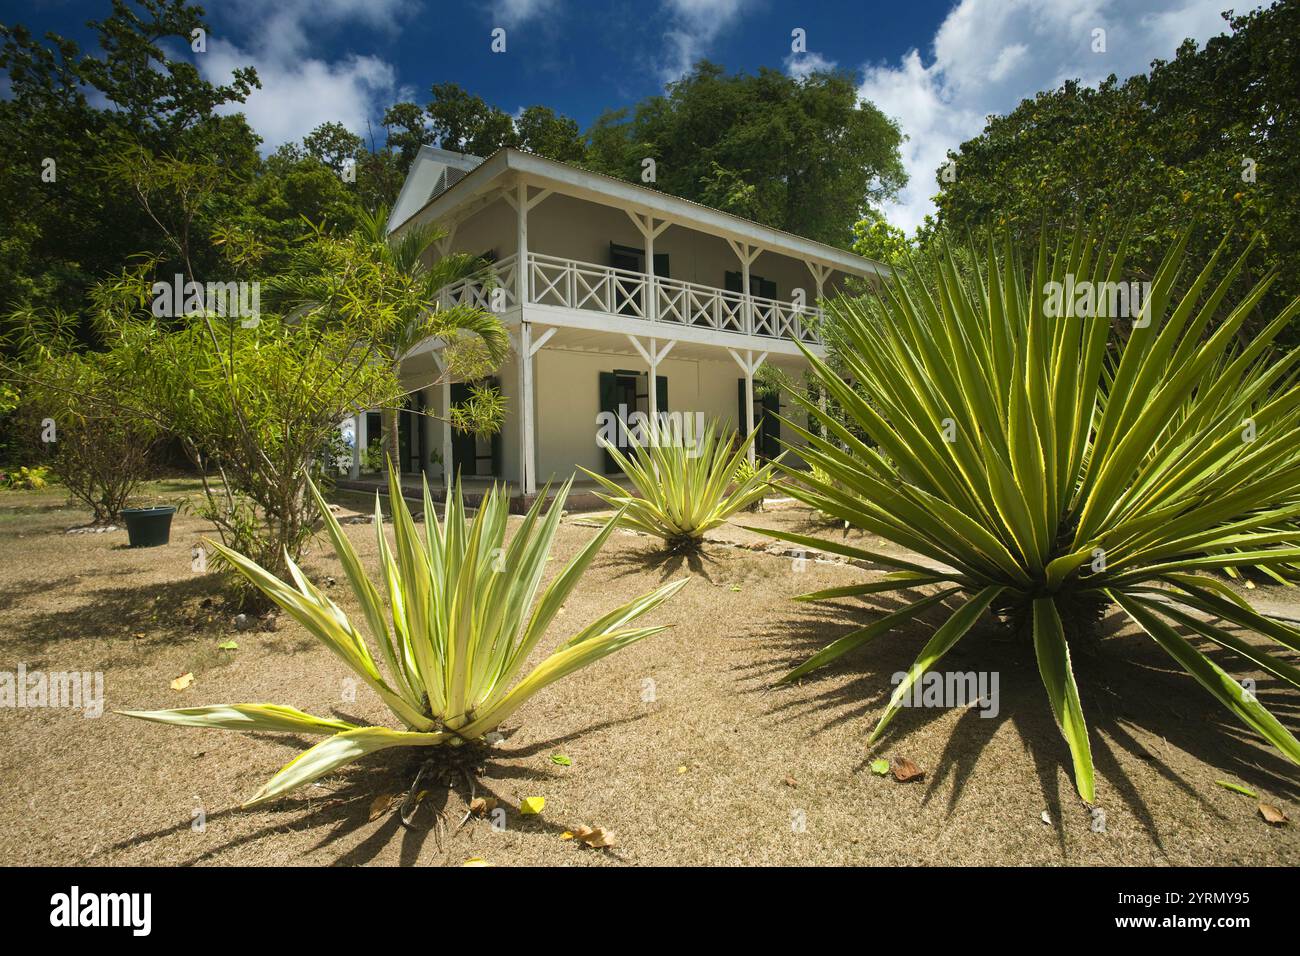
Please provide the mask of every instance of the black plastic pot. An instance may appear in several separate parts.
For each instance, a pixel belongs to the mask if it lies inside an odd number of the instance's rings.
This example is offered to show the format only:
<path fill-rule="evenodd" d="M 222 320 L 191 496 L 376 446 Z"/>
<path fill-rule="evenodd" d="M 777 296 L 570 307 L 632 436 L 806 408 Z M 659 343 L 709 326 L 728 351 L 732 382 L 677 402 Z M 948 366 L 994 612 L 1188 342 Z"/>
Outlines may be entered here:
<path fill-rule="evenodd" d="M 160 507 L 123 509 L 122 516 L 125 521 L 128 533 L 130 547 L 151 547 L 168 544 L 172 517 L 177 509 L 173 506 L 158 506 Z"/>

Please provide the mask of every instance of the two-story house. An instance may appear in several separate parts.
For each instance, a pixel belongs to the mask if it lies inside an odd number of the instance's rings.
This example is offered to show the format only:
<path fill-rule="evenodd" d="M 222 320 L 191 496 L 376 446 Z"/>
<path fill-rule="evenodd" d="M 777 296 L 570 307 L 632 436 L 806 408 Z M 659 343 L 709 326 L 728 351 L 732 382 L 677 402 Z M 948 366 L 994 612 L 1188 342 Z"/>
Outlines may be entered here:
<path fill-rule="evenodd" d="M 754 374 L 767 362 L 798 376 L 806 363 L 795 342 L 821 350 L 810 323 L 819 299 L 843 289 L 846 277 L 882 274 L 886 267 L 844 251 L 658 191 L 506 147 L 483 159 L 425 146 L 415 160 L 390 217 L 389 232 L 432 220 L 447 232 L 435 253 L 467 252 L 489 260 L 491 277 L 459 283 L 443 292 L 443 303 L 468 301 L 497 312 L 511 335 L 513 353 L 495 379 L 508 404 L 504 429 L 492 439 L 457 433 L 432 416 L 402 413 L 402 474 L 428 474 L 431 485 L 454 476 L 503 479 L 528 496 L 548 480 L 564 480 L 580 466 L 609 473 L 614 466 L 597 441 L 601 413 L 703 413 L 748 433 L 758 426 L 757 454 L 775 455 L 779 424 L 768 413 L 781 405 L 774 397 L 754 400 Z M 468 384 L 440 381 L 442 342 L 426 341 L 404 358 L 401 371 L 414 411 L 431 410 L 437 415 L 462 398 Z M 372 412 L 357 416 L 353 478 L 364 468 L 360 449 L 379 442 L 379 414 Z"/>

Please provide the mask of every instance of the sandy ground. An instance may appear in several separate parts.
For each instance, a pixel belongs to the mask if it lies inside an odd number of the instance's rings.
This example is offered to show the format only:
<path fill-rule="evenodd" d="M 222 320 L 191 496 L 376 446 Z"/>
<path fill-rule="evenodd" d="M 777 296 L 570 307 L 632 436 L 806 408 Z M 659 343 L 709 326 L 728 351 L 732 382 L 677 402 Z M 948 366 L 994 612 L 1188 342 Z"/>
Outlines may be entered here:
<path fill-rule="evenodd" d="M 1245 784 L 1295 819 L 1300 813 L 1297 769 L 1246 733 L 1146 638 L 1121 630 L 1076 653 L 1076 669 L 1091 726 L 1105 832 L 1094 832 L 1068 776 L 1068 755 L 1050 716 L 1030 648 L 1008 641 L 991 621 L 946 657 L 944 669 L 999 672 L 1001 711 L 906 709 L 875 748 L 866 745 L 896 672 L 907 667 L 930 631 L 924 626 L 890 636 L 794 686 L 771 689 L 772 680 L 832 639 L 870 620 L 891 602 L 813 606 L 788 600 L 796 593 L 860 581 L 871 572 L 835 563 L 796 561 L 723 542 L 763 546 L 771 540 L 729 525 L 697 560 L 662 559 L 652 539 L 616 532 L 542 645 L 547 649 L 607 609 L 666 580 L 689 576 L 692 583 L 652 618 L 675 626 L 549 688 L 518 712 L 469 784 L 463 773 L 435 773 L 411 829 L 377 803 L 410 787 L 419 759 L 397 751 L 374 756 L 262 810 L 242 811 L 237 806 L 308 742 L 291 736 L 173 728 L 64 709 L 0 709 L 0 864 L 458 864 L 475 857 L 498 865 L 741 864 L 1300 864 L 1297 824 L 1271 828 L 1257 814 L 1257 801 L 1217 786 L 1216 779 Z M 266 701 L 381 723 L 387 712 L 363 686 L 350 698 L 346 668 L 291 621 L 272 632 L 236 632 L 215 576 L 191 571 L 190 550 L 206 526 L 192 516 L 179 515 L 168 547 L 127 550 L 125 533 L 64 535 L 82 516 L 55 492 L 0 494 L 0 669 L 103 671 L 107 710 Z M 1300 699 L 1257 674 L 1260 698 L 1294 730 L 1300 723 Z M 868 763 L 876 757 L 906 757 L 925 770 L 924 780 L 904 784 L 872 774 Z M 736 523 L 826 530 L 801 508 L 774 508 Z M 591 515 L 573 515 L 559 533 L 556 567 L 594 534 Z M 615 848 L 592 850 L 562 835 L 582 824 L 614 831 Z M 472 787 L 505 808 L 502 827 L 465 814 Z M 314 580 L 343 576 L 323 542 L 305 561 Z M 347 527 L 367 562 L 375 553 L 372 525 Z M 519 801 L 544 796 L 541 816 L 520 816 Z M 356 606 L 341 584 L 329 590 L 347 611 Z M 169 683 L 188 671 L 195 681 L 179 692 Z"/>

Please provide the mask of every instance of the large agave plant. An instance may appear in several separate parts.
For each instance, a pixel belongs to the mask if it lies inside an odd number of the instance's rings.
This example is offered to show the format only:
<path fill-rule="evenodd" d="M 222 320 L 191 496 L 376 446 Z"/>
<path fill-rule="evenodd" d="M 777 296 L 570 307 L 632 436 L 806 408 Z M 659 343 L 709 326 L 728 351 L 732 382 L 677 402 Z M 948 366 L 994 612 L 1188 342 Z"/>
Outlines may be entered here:
<path fill-rule="evenodd" d="M 1275 355 L 1272 342 L 1300 310 L 1295 302 L 1246 341 L 1239 333 L 1274 278 L 1268 275 L 1234 303 L 1228 299 L 1247 258 L 1222 263 L 1223 245 L 1176 297 L 1187 237 L 1167 252 L 1137 319 L 1076 316 L 1073 300 L 1059 319 L 1044 313 L 1048 283 L 1121 281 L 1125 242 L 1114 247 L 1078 233 L 1056 241 L 1052 255 L 1044 238 L 1028 271 L 1008 240 L 1004 254 L 972 248 L 969 276 L 947 251 L 925 273 L 911 266 L 872 298 L 831 304 L 844 377 L 810 354 L 816 376 L 843 409 L 843 421 L 801 401 L 827 431 L 824 439 L 790 421 L 786 425 L 809 444 L 799 454 L 831 480 L 792 472 L 789 494 L 918 555 L 915 561 L 795 534 L 767 531 L 783 539 L 892 568 L 885 579 L 803 597 L 820 599 L 932 586 L 933 592 L 826 647 L 786 677 L 796 678 L 947 600 L 956 604 L 892 695 L 871 739 L 881 736 L 911 688 L 990 608 L 1016 620 L 1030 632 L 1048 700 L 1071 753 L 1077 790 L 1090 803 L 1096 787 L 1084 707 L 1071 667 L 1071 647 L 1100 633 L 1094 622 L 1109 609 L 1118 608 L 1233 714 L 1297 763 L 1300 743 L 1253 695 L 1195 647 L 1183 632 L 1221 647 L 1292 686 L 1300 686 L 1300 670 L 1226 628 L 1241 627 L 1300 651 L 1300 631 L 1255 611 L 1215 574 L 1228 568 L 1276 568 L 1297 558 L 1300 390 L 1294 376 L 1299 351 Z"/>
<path fill-rule="evenodd" d="M 699 548 L 706 532 L 723 523 L 729 516 L 759 501 L 767 491 L 774 472 L 771 464 L 741 471 L 756 432 L 738 443 L 731 434 L 723 434 L 716 421 L 710 421 L 702 435 L 687 436 L 693 441 L 684 441 L 682 436 L 665 432 L 649 434 L 644 441 L 631 440 L 632 455 L 625 455 L 619 448 L 606 444 L 607 451 L 633 485 L 634 495 L 608 477 L 582 469 L 607 490 L 598 496 L 615 508 L 623 509 L 623 524 L 662 538 L 670 550 L 691 551 Z"/>
<path fill-rule="evenodd" d="M 467 520 L 459 486 L 448 498 L 442 524 L 438 522 L 426 482 L 424 493 L 425 534 L 421 536 L 398 489 L 396 476 L 390 475 L 395 551 L 388 546 L 377 496 L 374 521 L 388 610 L 319 492 L 312 487 L 330 537 L 360 607 L 367 631 L 382 653 L 382 672 L 363 636 L 342 611 L 289 561 L 292 587 L 243 556 L 211 543 L 233 566 L 344 661 L 385 703 L 404 727 L 360 726 L 338 719 L 316 717 L 289 706 L 242 704 L 124 713 L 142 719 L 186 726 L 328 735 L 282 768 L 245 806 L 267 802 L 360 757 L 386 748 L 452 746 L 482 738 L 545 686 L 629 644 L 663 630 L 665 626 L 633 627 L 629 623 L 671 598 L 687 581 L 672 582 L 605 614 L 572 636 L 516 683 L 526 661 L 618 521 L 613 519 L 554 577 L 535 602 L 569 488 L 566 482 L 543 517 L 544 495 L 539 496 L 508 544 L 505 540 L 509 499 L 495 487 L 484 497 L 473 520 Z"/>

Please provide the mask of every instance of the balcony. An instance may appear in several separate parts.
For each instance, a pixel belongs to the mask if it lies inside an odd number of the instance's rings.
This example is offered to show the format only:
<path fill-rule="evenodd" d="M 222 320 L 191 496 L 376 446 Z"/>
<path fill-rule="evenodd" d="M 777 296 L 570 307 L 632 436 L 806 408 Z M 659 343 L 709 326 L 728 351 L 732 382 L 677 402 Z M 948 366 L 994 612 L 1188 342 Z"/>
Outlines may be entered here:
<path fill-rule="evenodd" d="M 688 327 L 814 344 L 821 344 L 809 321 L 821 319 L 821 309 L 725 290 L 714 287 L 584 262 L 532 253 L 527 255 L 529 304 L 589 312 L 645 321 L 650 326 Z M 469 304 L 502 312 L 517 306 L 516 255 L 493 262 L 487 275 L 463 280 L 442 290 L 440 305 Z"/>

